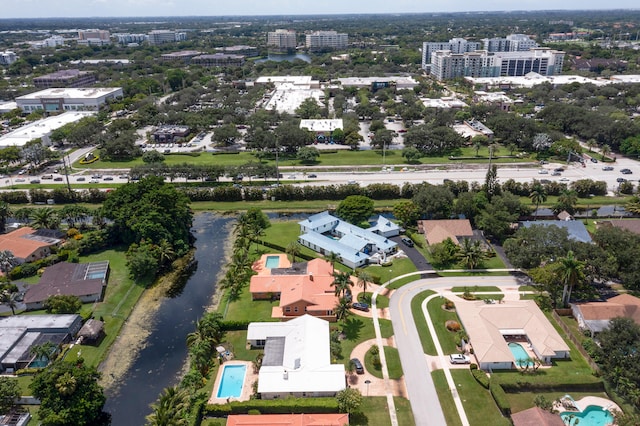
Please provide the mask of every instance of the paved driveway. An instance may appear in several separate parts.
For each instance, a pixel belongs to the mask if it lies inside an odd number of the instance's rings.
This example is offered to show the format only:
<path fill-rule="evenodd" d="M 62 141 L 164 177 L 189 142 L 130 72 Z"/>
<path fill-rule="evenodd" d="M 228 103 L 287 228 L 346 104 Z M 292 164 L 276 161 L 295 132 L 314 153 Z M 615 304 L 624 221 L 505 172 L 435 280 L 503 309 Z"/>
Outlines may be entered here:
<path fill-rule="evenodd" d="M 398 244 L 398 248 L 404 251 L 408 258 L 413 262 L 418 271 L 434 270 L 432 266 L 418 250 L 414 247 L 410 247 L 405 244 L 401 241 L 402 236 L 391 237 L 390 239 Z M 422 278 L 426 278 L 427 276 L 423 274 Z"/>

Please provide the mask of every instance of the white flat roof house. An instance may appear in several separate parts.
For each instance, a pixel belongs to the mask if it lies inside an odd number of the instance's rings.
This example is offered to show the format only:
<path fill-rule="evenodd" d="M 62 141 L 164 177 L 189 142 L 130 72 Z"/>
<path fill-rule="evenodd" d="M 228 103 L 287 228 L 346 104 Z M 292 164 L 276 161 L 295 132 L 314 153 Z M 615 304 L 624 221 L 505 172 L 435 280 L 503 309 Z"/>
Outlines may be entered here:
<path fill-rule="evenodd" d="M 366 265 L 372 255 L 379 253 L 388 254 L 394 253 L 397 248 L 397 243 L 382 235 L 375 233 L 372 229 L 366 230 L 330 215 L 328 210 L 314 215 L 299 223 L 302 235 L 297 240 L 303 245 L 323 255 L 333 252 L 340 257 L 340 262 L 349 267 L 354 268 Z"/>
<path fill-rule="evenodd" d="M 98 110 L 101 105 L 105 104 L 108 100 L 123 96 L 123 92 L 122 88 L 114 87 L 108 88 L 53 88 L 47 89 L 15 98 L 18 107 L 26 113 L 39 110 L 43 110 L 47 112 L 87 110 Z"/>
<path fill-rule="evenodd" d="M 344 365 L 331 363 L 329 325 L 327 321 L 306 314 L 286 322 L 260 322 L 248 324 L 247 339 L 253 347 L 264 347 L 264 356 L 259 373 L 258 391 L 263 399 L 284 398 L 288 396 L 303 397 L 331 397 L 346 387 L 346 381 Z"/>

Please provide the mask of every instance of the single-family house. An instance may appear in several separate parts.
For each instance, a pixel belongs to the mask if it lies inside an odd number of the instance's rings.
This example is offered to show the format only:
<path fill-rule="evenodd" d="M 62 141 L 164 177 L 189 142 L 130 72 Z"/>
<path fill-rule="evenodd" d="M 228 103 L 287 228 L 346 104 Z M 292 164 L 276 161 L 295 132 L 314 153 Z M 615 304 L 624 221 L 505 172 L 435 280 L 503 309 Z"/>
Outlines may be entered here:
<path fill-rule="evenodd" d="M 388 238 L 400 235 L 400 226 L 386 218 L 381 215 L 379 215 L 377 219 L 373 222 L 371 227 L 366 230 Z"/>
<path fill-rule="evenodd" d="M 307 314 L 330 321 L 336 321 L 334 309 L 339 299 L 335 294 L 335 288 L 331 286 L 334 280 L 333 267 L 329 262 L 323 259 L 314 259 L 310 261 L 291 264 L 285 254 L 266 254 L 253 264 L 253 270 L 258 273 L 252 276 L 250 282 L 250 291 L 253 300 L 266 299 L 280 299 L 279 306 L 273 308 L 272 317 L 283 320 L 287 320 Z"/>
<path fill-rule="evenodd" d="M 309 315 L 304 315 L 287 322 L 260 322 L 248 324 L 247 341 L 253 347 L 264 348 L 264 355 L 259 374 L 257 391 L 263 399 L 285 398 L 289 396 L 300 397 L 333 397 L 347 386 L 344 365 L 331 363 L 329 322 Z"/>
<path fill-rule="evenodd" d="M 349 415 L 345 413 L 336 414 L 332 413 L 319 413 L 317 414 L 271 414 L 249 415 L 229 415 L 227 418 L 226 426 L 263 426 L 267 425 L 276 426 L 344 426 L 349 424 Z"/>
<path fill-rule="evenodd" d="M 460 244 L 461 240 L 465 238 L 473 239 L 474 235 L 469 219 L 447 219 L 445 220 L 422 220 L 418 221 L 418 232 L 424 233 L 426 241 L 430 245 L 441 243 L 449 238 L 456 244 Z"/>
<path fill-rule="evenodd" d="M 576 241 L 588 243 L 592 243 L 592 239 L 587 229 L 582 221 L 568 220 L 541 220 L 537 221 L 524 221 L 520 223 L 525 227 L 538 226 L 554 226 L 565 229 L 567 230 L 569 238 Z"/>
<path fill-rule="evenodd" d="M 590 331 L 592 336 L 608 328 L 610 320 L 617 317 L 631 318 L 636 323 L 640 325 L 640 298 L 627 294 L 622 294 L 601 302 L 593 302 L 575 303 L 571 304 L 572 313 L 578 324 L 581 329 Z"/>
<path fill-rule="evenodd" d="M 339 256 L 340 262 L 349 267 L 354 268 L 366 265 L 374 255 L 382 258 L 388 254 L 396 253 L 397 243 L 384 236 L 351 224 L 331 215 L 328 210 L 314 215 L 303 221 L 299 222 L 301 229 L 301 234 L 298 240 L 300 244 L 313 250 L 323 255 L 327 255 L 333 252 Z"/>
<path fill-rule="evenodd" d="M 44 308 L 44 303 L 50 296 L 59 295 L 75 295 L 84 303 L 91 303 L 98 302 L 103 299 L 107 284 L 109 272 L 109 261 L 96 262 L 80 264 L 61 262 L 50 266 L 45 269 L 38 284 L 30 285 L 25 294 L 24 300 L 27 310 L 35 310 Z"/>
<path fill-rule="evenodd" d="M 629 231 L 635 234 L 640 235 L 640 219 L 613 219 L 611 220 L 599 221 L 599 226 L 611 226 Z"/>
<path fill-rule="evenodd" d="M 518 412 L 511 415 L 511 419 L 514 426 L 566 426 L 562 418 L 558 415 L 545 410 L 539 407 L 535 407 Z"/>
<path fill-rule="evenodd" d="M 456 302 L 456 309 L 462 324 L 467 332 L 480 368 L 489 371 L 496 369 L 510 369 L 516 367 L 522 353 L 526 352 L 531 358 L 535 357 L 545 364 L 549 364 L 552 359 L 565 358 L 569 357 L 569 347 L 547 319 L 544 314 L 533 300 L 504 301 L 500 303 L 487 303 L 483 301 L 467 301 L 461 300 Z"/>
<path fill-rule="evenodd" d="M 36 230 L 30 227 L 26 226 L 5 234 L 0 235 L 0 251 L 7 250 L 11 252 L 19 263 L 30 262 L 36 261 L 45 257 L 51 254 L 51 247 L 58 246 L 63 242 L 62 234 L 57 231 L 44 229 L 40 229 Z"/>

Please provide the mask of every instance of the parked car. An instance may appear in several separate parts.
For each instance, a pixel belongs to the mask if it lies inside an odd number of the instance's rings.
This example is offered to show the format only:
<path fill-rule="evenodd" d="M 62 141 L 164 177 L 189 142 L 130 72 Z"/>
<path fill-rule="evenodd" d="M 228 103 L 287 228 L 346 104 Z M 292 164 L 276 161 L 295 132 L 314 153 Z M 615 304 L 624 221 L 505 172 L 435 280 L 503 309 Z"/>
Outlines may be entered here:
<path fill-rule="evenodd" d="M 471 360 L 468 356 L 461 354 L 452 354 L 448 357 L 450 358 L 450 363 L 453 364 L 470 364 Z"/>
<path fill-rule="evenodd" d="M 105 178 L 104 176 L 104 181 L 112 181 L 115 179 L 111 176 L 106 176 Z"/>
<path fill-rule="evenodd" d="M 590 161 L 594 163 L 598 163 L 598 160 L 597 159 L 592 157 L 590 160 Z"/>
<path fill-rule="evenodd" d="M 548 170 L 546 169 L 540 169 L 538 172 L 538 174 L 548 174 Z"/>
<path fill-rule="evenodd" d="M 53 175 L 43 175 L 41 178 L 41 179 L 46 180 L 51 180 L 53 179 Z"/>
<path fill-rule="evenodd" d="M 34 179 L 29 182 L 32 184 L 40 184 L 40 180 L 36 179 Z"/>
<path fill-rule="evenodd" d="M 604 171 L 610 171 L 614 170 L 614 167 L 612 166 L 603 166 L 602 169 Z"/>
<path fill-rule="evenodd" d="M 620 177 L 618 179 L 617 177 L 617 182 L 620 183 L 626 182 L 627 180 L 627 179 Z"/>
<path fill-rule="evenodd" d="M 562 167 L 557 167 L 559 168 L 555 168 L 554 171 L 557 172 L 563 172 L 565 169 Z"/>
<path fill-rule="evenodd" d="M 78 177 L 77 180 L 78 182 L 82 182 L 86 181 L 86 178 L 84 177 Z"/>
<path fill-rule="evenodd" d="M 414 243 L 411 239 L 407 237 L 403 237 L 401 240 L 406 246 L 410 247 L 414 247 Z"/>
<path fill-rule="evenodd" d="M 363 366 L 361 362 L 358 358 L 352 358 L 351 361 L 357 374 L 360 375 L 364 374 L 364 370 Z"/>
<path fill-rule="evenodd" d="M 370 311 L 369 310 L 369 305 L 365 303 L 357 302 L 352 304 L 352 308 L 358 310 L 366 312 Z"/>
<path fill-rule="evenodd" d="M 310 174 L 306 176 L 309 178 L 317 178 L 317 175 L 315 174 Z"/>
<path fill-rule="evenodd" d="M 550 174 L 553 176 L 560 176 L 561 174 L 561 172 L 555 171 Z"/>
<path fill-rule="evenodd" d="M 632 171 L 629 169 L 622 169 L 619 171 L 623 174 L 632 174 Z"/>
<path fill-rule="evenodd" d="M 56 177 L 52 180 L 57 181 L 63 181 L 63 178 L 61 177 Z"/>
<path fill-rule="evenodd" d="M 19 178 L 15 179 L 15 182 L 23 182 L 27 181 L 23 178 Z"/>

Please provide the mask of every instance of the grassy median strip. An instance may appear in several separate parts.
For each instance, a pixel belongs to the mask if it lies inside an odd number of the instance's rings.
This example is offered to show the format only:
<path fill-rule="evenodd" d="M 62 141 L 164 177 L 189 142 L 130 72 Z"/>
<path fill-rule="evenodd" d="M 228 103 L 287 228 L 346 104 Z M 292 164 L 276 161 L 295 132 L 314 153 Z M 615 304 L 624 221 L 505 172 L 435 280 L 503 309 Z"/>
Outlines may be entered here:
<path fill-rule="evenodd" d="M 413 298 L 411 302 L 411 309 L 418 334 L 420 338 L 424 353 L 431 355 L 437 355 L 436 350 L 430 333 L 428 329 L 425 317 L 422 310 L 421 305 L 424 300 L 435 292 L 429 290 L 420 293 Z"/>

